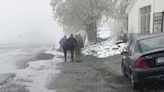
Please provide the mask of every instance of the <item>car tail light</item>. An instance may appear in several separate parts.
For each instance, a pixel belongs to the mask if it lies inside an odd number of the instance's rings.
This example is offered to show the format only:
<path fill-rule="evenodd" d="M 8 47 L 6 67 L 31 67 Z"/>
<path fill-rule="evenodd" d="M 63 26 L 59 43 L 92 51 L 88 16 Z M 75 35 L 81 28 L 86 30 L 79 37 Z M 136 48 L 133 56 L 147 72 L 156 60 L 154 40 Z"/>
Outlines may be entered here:
<path fill-rule="evenodd" d="M 136 60 L 135 64 L 135 68 L 138 68 L 145 69 L 149 68 L 147 64 L 147 59 L 143 57 L 140 57 L 140 58 Z"/>

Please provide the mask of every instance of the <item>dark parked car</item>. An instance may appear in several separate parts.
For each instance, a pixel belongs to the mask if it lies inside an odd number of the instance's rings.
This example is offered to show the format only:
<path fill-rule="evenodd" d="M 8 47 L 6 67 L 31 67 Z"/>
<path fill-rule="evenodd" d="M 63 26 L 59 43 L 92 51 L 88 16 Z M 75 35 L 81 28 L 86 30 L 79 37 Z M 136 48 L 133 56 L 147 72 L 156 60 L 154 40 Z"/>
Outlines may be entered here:
<path fill-rule="evenodd" d="M 132 86 L 135 89 L 139 88 L 141 84 L 148 82 L 159 81 L 164 80 L 164 34 L 157 34 L 153 35 L 150 35 L 142 36 L 135 38 L 130 41 L 129 42 L 128 46 L 127 46 L 126 50 L 121 53 L 123 56 L 121 65 L 124 76 L 129 78 Z"/>

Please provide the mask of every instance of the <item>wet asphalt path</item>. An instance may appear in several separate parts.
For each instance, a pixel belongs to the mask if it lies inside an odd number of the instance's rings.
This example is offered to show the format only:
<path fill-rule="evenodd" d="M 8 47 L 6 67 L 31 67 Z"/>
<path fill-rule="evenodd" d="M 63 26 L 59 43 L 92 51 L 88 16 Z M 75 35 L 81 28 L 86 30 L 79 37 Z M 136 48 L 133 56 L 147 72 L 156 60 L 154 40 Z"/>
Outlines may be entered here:
<path fill-rule="evenodd" d="M 117 55 L 115 56 L 114 56 L 102 59 L 99 59 L 95 57 L 91 56 L 80 56 L 82 57 L 78 58 L 78 62 L 72 62 L 74 63 L 68 62 L 66 63 L 62 62 L 57 64 L 58 69 L 61 71 L 59 75 L 55 77 L 52 77 L 50 82 L 49 83 L 48 88 L 52 90 L 56 90 L 56 92 L 164 92 L 164 87 L 163 83 L 155 84 L 154 83 L 150 84 L 145 84 L 142 89 L 138 90 L 137 91 L 132 89 L 130 85 L 129 80 L 124 77 L 123 77 L 120 66 L 121 60 L 121 56 Z M 59 58 L 63 58 L 62 56 L 58 56 Z"/>
<path fill-rule="evenodd" d="M 45 71 L 47 72 L 51 70 L 52 72 L 49 73 L 50 77 L 45 77 L 46 82 L 44 86 L 45 86 L 47 90 L 46 92 L 164 92 L 164 83 L 160 83 L 156 84 L 152 83 L 143 85 L 143 88 L 137 91 L 132 89 L 130 85 L 129 80 L 122 76 L 120 65 L 121 61 L 121 56 L 118 55 L 102 59 L 97 58 L 92 56 L 82 56 L 77 58 L 76 62 L 71 63 L 69 59 L 68 62 L 64 63 L 64 58 L 62 53 L 58 54 L 55 55 L 55 59 L 51 60 L 53 55 L 51 54 L 46 54 L 42 53 L 38 55 L 37 60 L 47 60 L 48 58 L 48 64 L 41 66 L 39 71 Z M 5 83 L 2 90 L 11 88 L 20 89 L 17 91 L 13 91 L 11 90 L 2 92 L 30 92 L 26 83 L 18 84 L 13 83 L 16 81 L 8 81 L 7 86 Z M 23 81 L 31 83 L 35 80 L 29 81 L 28 79 L 24 79 Z M 56 75 L 52 70 L 56 71 L 57 70 L 61 71 Z M 36 78 L 41 78 L 44 76 L 39 76 Z M 34 62 L 38 62 L 40 61 L 36 61 Z M 51 66 L 51 67 L 48 66 L 52 65 Z M 52 91 L 47 91 L 50 90 Z"/>

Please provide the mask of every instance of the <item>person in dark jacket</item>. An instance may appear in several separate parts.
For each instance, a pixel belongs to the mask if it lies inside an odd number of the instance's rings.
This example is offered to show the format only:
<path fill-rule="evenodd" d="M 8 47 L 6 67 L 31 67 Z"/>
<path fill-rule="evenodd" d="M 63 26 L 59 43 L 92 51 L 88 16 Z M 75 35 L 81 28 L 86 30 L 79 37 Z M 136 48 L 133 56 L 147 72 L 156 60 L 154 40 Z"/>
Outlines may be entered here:
<path fill-rule="evenodd" d="M 63 46 L 64 53 L 65 59 L 65 63 L 67 59 L 66 56 L 67 58 L 67 51 L 68 49 L 71 53 L 71 59 L 73 63 L 74 59 L 74 52 L 77 47 L 77 40 L 73 37 L 72 33 L 71 35 L 66 41 Z"/>
<path fill-rule="evenodd" d="M 84 42 L 83 39 L 80 34 L 78 35 L 76 35 L 76 39 L 78 44 L 76 51 L 76 54 L 79 55 L 81 54 L 81 50 L 84 46 Z"/>
<path fill-rule="evenodd" d="M 60 43 L 60 50 L 63 50 L 63 47 L 67 39 L 66 35 L 64 35 L 64 37 L 60 40 L 59 45 Z"/>
<path fill-rule="evenodd" d="M 77 41 L 77 46 L 76 51 L 76 55 L 80 55 L 80 46 L 81 48 L 80 44 L 80 40 L 78 35 L 77 34 L 75 38 Z"/>
<path fill-rule="evenodd" d="M 81 35 L 79 34 L 80 46 L 80 48 L 83 48 L 84 46 L 84 41 Z"/>

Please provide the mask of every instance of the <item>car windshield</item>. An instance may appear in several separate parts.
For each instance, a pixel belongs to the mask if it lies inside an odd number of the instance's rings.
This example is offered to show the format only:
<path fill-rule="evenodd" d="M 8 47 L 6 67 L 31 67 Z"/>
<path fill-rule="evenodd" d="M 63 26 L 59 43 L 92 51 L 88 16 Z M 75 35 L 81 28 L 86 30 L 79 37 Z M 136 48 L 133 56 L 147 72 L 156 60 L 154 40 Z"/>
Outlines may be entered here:
<path fill-rule="evenodd" d="M 152 50 L 158 48 L 164 47 L 164 36 L 157 36 L 159 37 L 154 37 L 140 40 L 139 42 L 141 49 L 142 53 L 144 51 Z"/>

